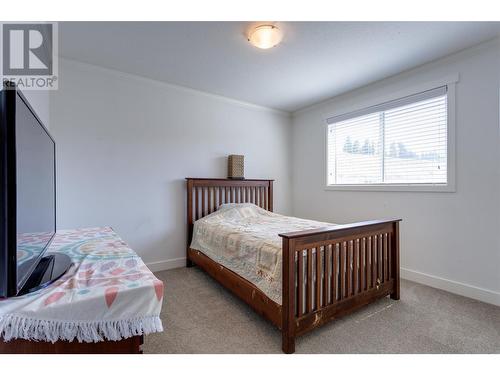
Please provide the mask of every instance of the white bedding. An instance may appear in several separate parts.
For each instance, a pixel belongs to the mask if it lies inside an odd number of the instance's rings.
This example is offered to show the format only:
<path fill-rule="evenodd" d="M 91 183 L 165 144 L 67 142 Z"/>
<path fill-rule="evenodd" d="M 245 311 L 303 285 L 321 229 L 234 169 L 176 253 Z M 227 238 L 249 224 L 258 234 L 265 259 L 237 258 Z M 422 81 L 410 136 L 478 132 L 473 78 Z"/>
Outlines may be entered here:
<path fill-rule="evenodd" d="M 285 216 L 267 211 L 253 204 L 247 203 L 243 204 L 224 204 L 217 211 L 194 222 L 193 239 L 190 247 L 203 253 L 213 260 L 221 264 L 254 284 L 271 299 L 281 305 L 282 241 L 278 234 L 330 226 L 334 224 Z"/>

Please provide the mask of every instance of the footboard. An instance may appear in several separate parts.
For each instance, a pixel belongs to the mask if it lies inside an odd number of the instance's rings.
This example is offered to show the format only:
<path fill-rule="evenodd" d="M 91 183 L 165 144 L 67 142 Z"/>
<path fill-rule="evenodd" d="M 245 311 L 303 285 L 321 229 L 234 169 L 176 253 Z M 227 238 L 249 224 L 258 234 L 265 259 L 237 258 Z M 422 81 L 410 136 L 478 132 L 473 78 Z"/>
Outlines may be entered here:
<path fill-rule="evenodd" d="M 291 353 L 295 352 L 295 337 L 389 294 L 394 299 L 399 299 L 400 288 L 399 273 L 399 219 L 363 222 L 305 231 L 281 234 L 283 245 L 282 343 L 284 353 Z"/>

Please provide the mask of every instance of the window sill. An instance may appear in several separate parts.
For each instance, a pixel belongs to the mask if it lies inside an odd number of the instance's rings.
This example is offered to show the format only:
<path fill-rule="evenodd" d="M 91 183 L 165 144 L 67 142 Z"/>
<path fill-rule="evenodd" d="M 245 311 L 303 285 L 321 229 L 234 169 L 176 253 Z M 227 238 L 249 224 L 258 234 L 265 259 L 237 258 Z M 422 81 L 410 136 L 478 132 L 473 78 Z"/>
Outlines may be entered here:
<path fill-rule="evenodd" d="M 445 185 L 425 184 L 367 184 L 365 185 L 326 185 L 324 190 L 329 191 L 369 191 L 392 192 L 445 192 L 452 193 L 456 191 L 454 186 L 449 184 Z"/>

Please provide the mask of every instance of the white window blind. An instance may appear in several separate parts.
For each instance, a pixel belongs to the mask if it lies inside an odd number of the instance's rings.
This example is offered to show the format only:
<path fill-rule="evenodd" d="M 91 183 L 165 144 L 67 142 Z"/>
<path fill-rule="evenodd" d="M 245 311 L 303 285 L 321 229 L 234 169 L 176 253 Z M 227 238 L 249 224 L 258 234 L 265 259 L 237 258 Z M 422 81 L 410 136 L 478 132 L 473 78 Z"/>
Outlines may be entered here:
<path fill-rule="evenodd" d="M 445 86 L 345 115 L 328 119 L 327 158 L 327 175 L 328 185 L 407 184 L 447 185 L 447 90 Z"/>

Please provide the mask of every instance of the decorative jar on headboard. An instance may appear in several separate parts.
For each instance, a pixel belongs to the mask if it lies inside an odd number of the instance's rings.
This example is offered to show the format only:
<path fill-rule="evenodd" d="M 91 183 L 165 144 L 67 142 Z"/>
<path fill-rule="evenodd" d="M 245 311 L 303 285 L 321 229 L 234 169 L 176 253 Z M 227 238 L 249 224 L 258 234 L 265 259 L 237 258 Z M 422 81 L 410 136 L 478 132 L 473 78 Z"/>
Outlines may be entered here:
<path fill-rule="evenodd" d="M 233 179 L 244 179 L 244 155 L 229 155 L 228 158 L 228 178 Z"/>

